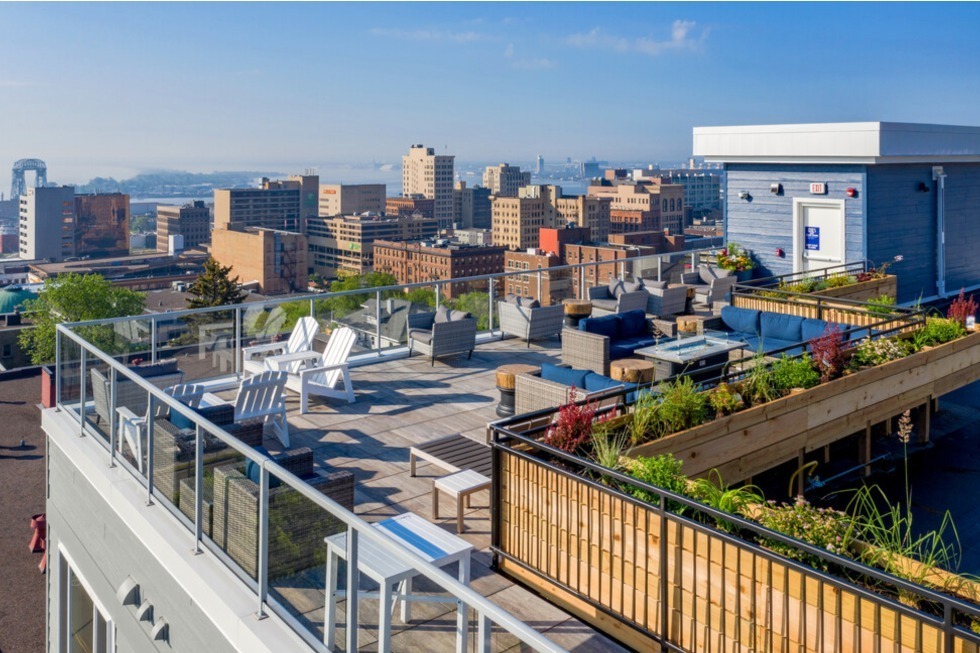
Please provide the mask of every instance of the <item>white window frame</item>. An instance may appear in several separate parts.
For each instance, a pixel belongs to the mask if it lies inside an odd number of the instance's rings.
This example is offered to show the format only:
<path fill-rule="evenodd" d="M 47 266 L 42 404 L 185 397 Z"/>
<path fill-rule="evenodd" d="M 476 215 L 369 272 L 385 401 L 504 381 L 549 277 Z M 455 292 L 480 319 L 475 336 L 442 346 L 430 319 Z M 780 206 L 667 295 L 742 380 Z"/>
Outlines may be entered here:
<path fill-rule="evenodd" d="M 106 637 L 107 641 L 104 650 L 108 653 L 115 653 L 116 648 L 114 623 L 109 613 L 93 591 L 91 586 L 78 569 L 71 557 L 60 543 L 58 549 L 58 564 L 57 568 L 59 587 L 58 605 L 59 615 L 58 623 L 57 650 L 61 653 L 66 653 L 69 648 L 70 627 L 68 622 L 71 611 L 71 575 L 76 578 L 91 600 L 93 605 L 93 622 L 94 650 L 99 651 L 98 629 L 94 627 L 96 612 L 102 617 L 106 624 Z"/>

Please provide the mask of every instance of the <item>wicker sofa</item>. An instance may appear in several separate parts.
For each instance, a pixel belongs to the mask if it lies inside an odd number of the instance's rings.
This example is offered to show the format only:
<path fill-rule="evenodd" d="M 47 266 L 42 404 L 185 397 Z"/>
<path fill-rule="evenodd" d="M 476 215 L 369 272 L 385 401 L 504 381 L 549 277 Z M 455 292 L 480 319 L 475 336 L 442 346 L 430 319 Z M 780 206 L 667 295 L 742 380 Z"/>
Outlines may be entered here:
<path fill-rule="evenodd" d="M 279 485 L 269 490 L 269 544 L 268 559 L 270 579 L 285 577 L 321 564 L 325 556 L 324 537 L 341 532 L 343 523 L 287 485 Z M 239 463 L 216 467 L 212 477 L 205 482 L 205 491 L 210 481 L 213 498 L 211 525 L 211 538 L 254 579 L 257 575 L 258 552 L 259 487 L 254 480 L 246 476 L 247 465 Z M 313 469 L 313 451 L 305 447 L 284 452 L 274 457 L 277 463 L 347 509 L 354 510 L 354 475 L 348 471 L 329 472 Z"/>
<path fill-rule="evenodd" d="M 531 340 L 544 339 L 559 335 L 562 329 L 564 314 L 564 308 L 562 304 L 557 304 L 549 306 L 540 306 L 536 300 L 532 301 L 528 298 L 523 298 L 512 295 L 508 295 L 506 299 L 498 302 L 498 313 L 500 320 L 500 327 L 502 332 L 525 340 L 529 345 Z"/>
<path fill-rule="evenodd" d="M 557 366 L 544 363 L 538 373 L 523 373 L 515 376 L 515 414 L 519 415 L 564 405 L 574 400 L 588 399 L 613 389 L 636 388 L 635 384 L 620 382 L 588 370 L 579 370 L 564 366 Z"/>
<path fill-rule="evenodd" d="M 475 348 L 477 324 L 475 319 L 468 313 L 450 310 L 442 305 L 436 312 L 408 314 L 408 335 L 409 355 L 416 351 L 429 356 L 433 365 L 436 358 L 449 355 L 466 353 L 470 357 Z"/>
<path fill-rule="evenodd" d="M 580 321 L 578 330 L 567 328 L 562 331 L 562 363 L 578 369 L 590 370 L 603 375 L 608 375 L 610 362 L 617 359 L 631 357 L 636 349 L 655 345 L 657 340 L 652 333 L 644 311 L 638 309 L 625 313 L 585 319 Z"/>

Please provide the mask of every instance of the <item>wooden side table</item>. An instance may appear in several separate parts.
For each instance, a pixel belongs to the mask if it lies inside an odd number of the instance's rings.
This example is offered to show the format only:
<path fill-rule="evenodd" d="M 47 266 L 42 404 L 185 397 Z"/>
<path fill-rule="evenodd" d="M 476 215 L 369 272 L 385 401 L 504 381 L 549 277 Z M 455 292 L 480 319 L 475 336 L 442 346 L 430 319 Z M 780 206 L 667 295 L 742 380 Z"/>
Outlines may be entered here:
<path fill-rule="evenodd" d="M 563 300 L 565 316 L 565 325 L 574 328 L 578 328 L 579 320 L 589 317 L 592 312 L 592 305 L 590 300 L 584 300 L 568 298 Z"/>
<path fill-rule="evenodd" d="M 496 386 L 500 393 L 500 401 L 496 409 L 496 414 L 500 417 L 508 417 L 515 414 L 515 375 L 527 373 L 535 374 L 540 372 L 540 367 L 528 364 L 507 364 L 496 368 Z"/>
<path fill-rule="evenodd" d="M 633 358 L 610 361 L 610 377 L 615 380 L 627 382 L 631 383 L 644 384 L 652 383 L 654 376 L 654 363 L 645 359 Z"/>
<path fill-rule="evenodd" d="M 439 479 L 434 482 L 432 499 L 433 503 L 433 519 L 439 519 L 439 493 L 443 492 L 451 496 L 455 499 L 457 507 L 457 533 L 462 533 L 464 529 L 464 508 L 470 508 L 470 495 L 490 488 L 491 479 L 473 470 L 464 470 Z"/>

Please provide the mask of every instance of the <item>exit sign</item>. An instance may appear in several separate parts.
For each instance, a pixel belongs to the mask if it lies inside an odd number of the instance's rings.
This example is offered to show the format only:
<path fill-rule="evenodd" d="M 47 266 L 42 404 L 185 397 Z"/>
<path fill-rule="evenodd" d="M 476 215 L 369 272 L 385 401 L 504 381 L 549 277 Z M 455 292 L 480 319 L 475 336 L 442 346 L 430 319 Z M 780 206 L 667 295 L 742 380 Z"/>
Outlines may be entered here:
<path fill-rule="evenodd" d="M 825 183 L 810 183 L 810 194 L 819 195 L 823 195 L 827 192 Z"/>

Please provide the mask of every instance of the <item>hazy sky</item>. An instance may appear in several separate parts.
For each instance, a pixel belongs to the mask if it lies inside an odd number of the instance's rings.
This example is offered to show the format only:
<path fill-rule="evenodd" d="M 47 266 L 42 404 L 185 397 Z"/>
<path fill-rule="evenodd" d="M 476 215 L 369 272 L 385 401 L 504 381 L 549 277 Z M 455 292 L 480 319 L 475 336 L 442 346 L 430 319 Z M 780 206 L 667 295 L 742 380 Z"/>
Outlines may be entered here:
<path fill-rule="evenodd" d="M 875 120 L 980 125 L 980 6 L 973 4 L 702 4 L 518 3 L 144 4 L 4 4 L 0 4 L 0 190 L 9 189 L 9 165 L 18 158 L 37 157 L 47 161 L 50 180 L 80 183 L 95 175 L 127 176 L 143 168 L 290 170 L 340 161 L 397 161 L 411 143 L 424 143 L 467 160 L 530 161 L 538 153 L 553 161 L 564 157 L 660 161 L 684 159 L 690 154 L 692 125 Z"/>

